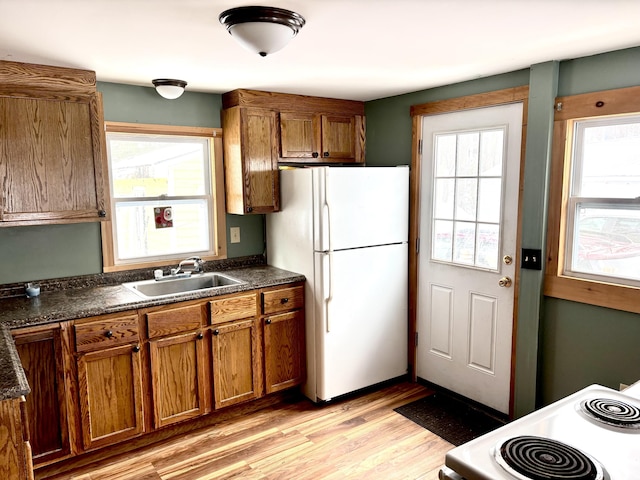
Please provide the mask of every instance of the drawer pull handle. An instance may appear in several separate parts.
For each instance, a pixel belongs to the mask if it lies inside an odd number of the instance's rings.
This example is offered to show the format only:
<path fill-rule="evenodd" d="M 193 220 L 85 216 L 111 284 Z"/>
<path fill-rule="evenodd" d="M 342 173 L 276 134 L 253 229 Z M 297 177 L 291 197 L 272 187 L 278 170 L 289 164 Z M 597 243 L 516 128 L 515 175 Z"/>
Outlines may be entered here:
<path fill-rule="evenodd" d="M 140 347 L 139 345 L 135 345 L 133 348 L 133 352 L 136 353 L 138 353 L 140 351 Z"/>
<path fill-rule="evenodd" d="M 218 329 L 215 329 L 213 332 L 213 334 L 217 336 L 220 333 Z"/>
<path fill-rule="evenodd" d="M 203 332 L 202 334 L 201 332 L 197 335 L 197 339 L 200 340 L 204 338 Z"/>
<path fill-rule="evenodd" d="M 113 336 L 113 332 L 110 330 L 109 330 L 105 332 L 105 336 L 108 338 L 112 338 Z"/>
<path fill-rule="evenodd" d="M 289 299 L 287 298 L 283 298 L 280 300 L 281 304 L 285 304 L 288 303 Z"/>
<path fill-rule="evenodd" d="M 265 321 L 266 324 L 269 325 L 272 323 L 271 319 L 269 318 L 268 317 Z"/>

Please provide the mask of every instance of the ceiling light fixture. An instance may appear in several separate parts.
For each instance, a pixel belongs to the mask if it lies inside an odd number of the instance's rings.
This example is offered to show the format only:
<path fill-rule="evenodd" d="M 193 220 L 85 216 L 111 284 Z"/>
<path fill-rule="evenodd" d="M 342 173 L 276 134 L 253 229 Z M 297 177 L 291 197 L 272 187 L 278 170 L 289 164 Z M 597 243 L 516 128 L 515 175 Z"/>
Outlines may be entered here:
<path fill-rule="evenodd" d="M 182 80 L 170 79 L 153 79 L 152 82 L 158 94 L 167 99 L 176 99 L 182 95 L 187 84 L 187 82 Z"/>
<path fill-rule="evenodd" d="M 219 22 L 224 25 L 229 33 L 245 48 L 264 57 L 281 49 L 294 37 L 305 24 L 305 19 L 297 13 L 288 10 L 272 7 L 249 6 L 230 9 L 220 13 Z"/>

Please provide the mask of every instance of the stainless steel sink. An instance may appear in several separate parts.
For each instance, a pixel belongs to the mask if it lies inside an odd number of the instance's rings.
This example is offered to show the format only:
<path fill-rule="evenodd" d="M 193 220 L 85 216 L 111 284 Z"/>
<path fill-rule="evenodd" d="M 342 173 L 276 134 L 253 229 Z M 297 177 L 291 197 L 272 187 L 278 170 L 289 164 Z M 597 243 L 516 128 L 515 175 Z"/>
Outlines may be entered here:
<path fill-rule="evenodd" d="M 198 274 L 185 278 L 165 278 L 159 281 L 155 280 L 146 280 L 134 282 L 123 283 L 123 286 L 144 298 L 152 298 L 183 294 L 208 289 L 214 289 L 247 283 L 229 276 L 218 273 L 205 273 L 203 274 Z"/>

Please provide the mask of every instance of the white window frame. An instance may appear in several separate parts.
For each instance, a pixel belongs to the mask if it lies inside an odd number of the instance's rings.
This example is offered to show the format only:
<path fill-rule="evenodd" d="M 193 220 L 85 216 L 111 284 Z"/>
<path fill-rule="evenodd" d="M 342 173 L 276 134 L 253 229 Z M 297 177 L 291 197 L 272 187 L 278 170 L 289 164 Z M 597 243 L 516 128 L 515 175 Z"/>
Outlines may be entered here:
<path fill-rule="evenodd" d="M 209 146 L 209 163 L 205 169 L 207 191 L 204 195 L 184 197 L 175 196 L 167 197 L 124 198 L 114 199 L 111 178 L 110 160 L 106 158 L 109 182 L 108 192 L 109 192 L 112 220 L 116 214 L 116 203 L 142 202 L 146 204 L 163 203 L 188 199 L 205 199 L 209 205 L 210 251 L 202 252 L 179 253 L 154 257 L 127 259 L 119 259 L 117 253 L 117 235 L 115 220 L 102 222 L 103 271 L 108 272 L 171 265 L 193 254 L 197 254 L 205 260 L 218 260 L 226 258 L 226 218 L 224 206 L 224 178 L 222 160 L 222 129 L 126 123 L 118 122 L 105 122 L 105 132 L 114 133 L 175 137 L 197 137 L 206 139 Z"/>
<path fill-rule="evenodd" d="M 568 195 L 566 217 L 567 221 L 565 230 L 566 240 L 563 273 L 568 276 L 604 282 L 640 287 L 640 281 L 623 277 L 601 275 L 579 271 L 574 271 L 572 267 L 575 241 L 576 223 L 576 215 L 579 207 L 613 210 L 619 209 L 630 210 L 637 210 L 640 206 L 635 198 L 585 197 L 579 192 L 583 167 L 583 145 L 582 141 L 585 128 L 596 126 L 610 126 L 629 123 L 630 118 L 638 121 L 633 123 L 640 123 L 640 113 L 621 116 L 589 118 L 572 121 L 573 135 L 573 145 L 571 149 L 569 191 Z"/>

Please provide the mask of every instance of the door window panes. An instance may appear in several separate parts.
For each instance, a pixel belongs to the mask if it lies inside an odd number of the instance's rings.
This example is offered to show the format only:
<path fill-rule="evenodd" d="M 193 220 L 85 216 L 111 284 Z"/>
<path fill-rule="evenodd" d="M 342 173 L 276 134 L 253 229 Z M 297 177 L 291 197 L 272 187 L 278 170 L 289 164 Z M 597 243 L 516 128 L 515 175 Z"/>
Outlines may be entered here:
<path fill-rule="evenodd" d="M 500 247 L 500 225 L 502 214 L 503 173 L 506 127 L 483 130 L 436 134 L 434 141 L 433 210 L 432 237 L 432 260 L 485 269 L 497 270 Z"/>

